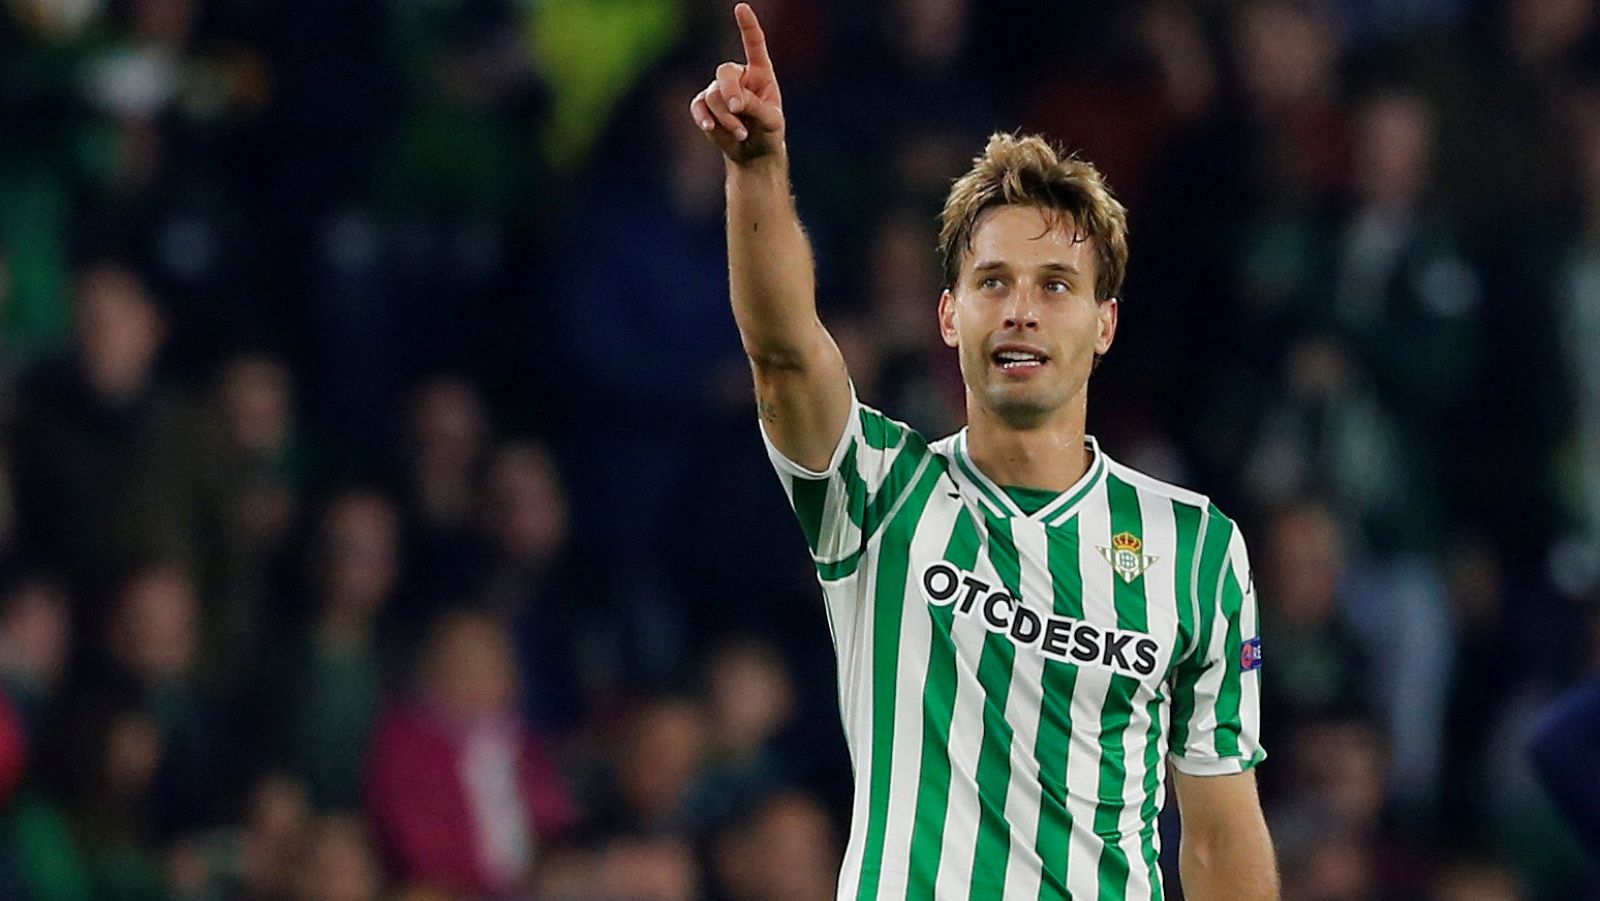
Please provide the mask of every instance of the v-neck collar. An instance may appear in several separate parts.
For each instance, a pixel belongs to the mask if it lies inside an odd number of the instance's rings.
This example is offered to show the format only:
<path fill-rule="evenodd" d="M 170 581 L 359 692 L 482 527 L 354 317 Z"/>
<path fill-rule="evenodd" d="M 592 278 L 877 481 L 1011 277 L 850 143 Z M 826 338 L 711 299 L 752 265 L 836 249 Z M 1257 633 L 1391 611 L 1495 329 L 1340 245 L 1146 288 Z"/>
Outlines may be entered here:
<path fill-rule="evenodd" d="M 968 430 L 964 427 L 955 436 L 950 448 L 955 465 L 952 470 L 958 480 L 965 483 L 982 506 L 992 515 L 1003 518 L 1012 517 L 1031 520 L 1053 526 L 1060 524 L 1068 519 L 1079 504 L 1103 479 L 1107 468 L 1106 458 L 1093 435 L 1084 435 L 1085 444 L 1091 454 L 1090 466 L 1077 482 L 1057 495 L 1055 499 L 1032 514 L 1026 512 L 998 485 L 978 468 L 971 458 L 968 448 Z"/>

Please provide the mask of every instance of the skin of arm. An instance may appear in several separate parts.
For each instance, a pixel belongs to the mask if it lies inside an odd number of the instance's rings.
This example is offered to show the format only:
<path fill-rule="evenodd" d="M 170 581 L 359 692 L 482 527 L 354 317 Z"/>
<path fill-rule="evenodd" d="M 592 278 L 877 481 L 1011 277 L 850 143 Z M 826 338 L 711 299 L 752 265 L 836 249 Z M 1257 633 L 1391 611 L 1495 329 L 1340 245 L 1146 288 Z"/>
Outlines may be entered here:
<path fill-rule="evenodd" d="M 722 63 L 714 81 L 691 102 L 689 111 L 702 131 L 724 154 L 726 165 L 727 230 L 732 308 L 753 373 L 759 413 L 768 436 L 781 453 L 807 469 L 824 470 L 845 429 L 851 405 L 850 385 L 842 356 L 817 316 L 812 251 L 799 221 L 791 192 L 781 99 L 760 23 L 747 3 L 734 8 L 747 58 L 746 64 Z"/>
<path fill-rule="evenodd" d="M 1181 816 L 1182 828 L 1179 856 L 1180 875 L 1186 899 L 1193 901 L 1279 901 L 1280 891 L 1275 858 L 1252 772 L 1219 776 L 1192 776 L 1173 769 L 1172 776 Z"/>
<path fill-rule="evenodd" d="M 824 470 L 844 430 L 852 399 L 843 357 L 818 318 L 814 298 L 814 277 L 810 248 L 794 210 L 788 184 L 786 157 L 781 153 L 747 164 L 727 163 L 728 239 L 732 304 L 746 354 L 751 362 L 759 412 L 768 435 L 781 453 L 810 470 Z"/>

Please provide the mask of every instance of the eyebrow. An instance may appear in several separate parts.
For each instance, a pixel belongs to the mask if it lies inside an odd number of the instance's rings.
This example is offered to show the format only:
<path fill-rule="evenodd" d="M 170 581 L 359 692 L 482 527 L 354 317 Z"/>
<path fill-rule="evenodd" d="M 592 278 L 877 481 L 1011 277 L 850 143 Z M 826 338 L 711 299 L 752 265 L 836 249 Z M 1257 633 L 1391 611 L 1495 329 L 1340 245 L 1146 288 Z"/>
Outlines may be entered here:
<path fill-rule="evenodd" d="M 988 260 L 977 263 L 974 267 L 974 272 L 986 272 L 1011 268 L 1008 262 L 997 260 Z M 1038 268 L 1045 271 L 1058 271 L 1076 275 L 1080 274 L 1078 269 L 1070 264 L 1052 261 L 1042 264 Z"/>

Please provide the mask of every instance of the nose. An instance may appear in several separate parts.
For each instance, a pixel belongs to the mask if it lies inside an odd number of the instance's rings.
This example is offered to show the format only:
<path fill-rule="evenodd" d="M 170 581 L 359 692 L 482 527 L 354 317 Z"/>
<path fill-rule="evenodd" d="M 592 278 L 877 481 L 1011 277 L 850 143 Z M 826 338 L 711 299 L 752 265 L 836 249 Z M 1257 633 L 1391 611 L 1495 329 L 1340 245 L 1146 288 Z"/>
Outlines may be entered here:
<path fill-rule="evenodd" d="M 1004 327 L 1009 330 L 1035 331 L 1039 330 L 1039 320 L 1036 303 L 1036 299 L 1031 291 L 1018 290 L 1011 293 L 1007 299 L 1004 311 Z"/>

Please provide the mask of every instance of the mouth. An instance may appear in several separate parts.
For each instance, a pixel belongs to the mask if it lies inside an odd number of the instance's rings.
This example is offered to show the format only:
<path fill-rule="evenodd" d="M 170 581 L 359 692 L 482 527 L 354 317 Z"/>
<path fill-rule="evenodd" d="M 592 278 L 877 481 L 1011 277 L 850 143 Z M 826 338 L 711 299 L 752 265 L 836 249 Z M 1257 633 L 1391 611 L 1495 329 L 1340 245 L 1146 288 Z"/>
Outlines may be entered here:
<path fill-rule="evenodd" d="M 1003 344 L 991 352 L 991 361 L 1000 369 L 1010 372 L 1022 372 L 1040 369 L 1049 363 L 1050 359 L 1049 355 L 1037 349 L 1023 345 L 1013 344 Z"/>

